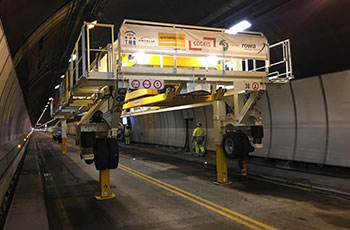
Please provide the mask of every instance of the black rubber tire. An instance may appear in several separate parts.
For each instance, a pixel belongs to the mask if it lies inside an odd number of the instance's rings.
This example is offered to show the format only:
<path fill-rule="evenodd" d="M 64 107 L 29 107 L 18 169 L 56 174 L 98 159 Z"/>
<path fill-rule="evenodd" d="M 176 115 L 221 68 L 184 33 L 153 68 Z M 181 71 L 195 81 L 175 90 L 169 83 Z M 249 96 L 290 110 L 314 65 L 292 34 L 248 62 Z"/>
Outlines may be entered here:
<path fill-rule="evenodd" d="M 95 166 L 97 170 L 103 170 L 108 168 L 108 161 L 109 153 L 107 139 L 103 138 L 96 138 L 96 140 L 94 150 L 94 158 Z"/>
<path fill-rule="evenodd" d="M 62 137 L 60 136 L 57 137 L 58 143 L 62 143 Z"/>
<path fill-rule="evenodd" d="M 55 136 L 53 136 L 53 140 L 56 141 L 57 141 L 57 137 Z"/>
<path fill-rule="evenodd" d="M 117 140 L 113 138 L 109 138 L 107 139 L 109 152 L 108 161 L 108 168 L 110 169 L 114 169 L 118 167 L 119 159 L 119 152 Z"/>
<path fill-rule="evenodd" d="M 241 151 L 241 146 L 239 134 L 231 132 L 233 133 L 226 133 L 223 138 L 222 145 L 223 151 L 225 155 L 228 159 L 236 159 L 239 154 Z"/>
<path fill-rule="evenodd" d="M 238 154 L 237 158 L 245 157 L 250 154 L 249 153 L 254 151 L 255 149 L 250 143 L 250 142 L 247 135 L 243 133 L 239 132 L 236 134 L 239 136 L 241 145 L 241 149 L 239 154 Z"/>

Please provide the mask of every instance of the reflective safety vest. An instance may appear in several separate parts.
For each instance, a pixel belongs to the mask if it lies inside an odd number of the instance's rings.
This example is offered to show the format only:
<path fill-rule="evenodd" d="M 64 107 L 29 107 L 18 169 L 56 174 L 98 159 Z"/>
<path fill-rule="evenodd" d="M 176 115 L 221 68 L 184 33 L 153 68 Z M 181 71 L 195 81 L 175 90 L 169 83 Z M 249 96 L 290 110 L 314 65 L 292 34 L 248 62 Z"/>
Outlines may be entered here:
<path fill-rule="evenodd" d="M 205 135 L 204 130 L 200 127 L 198 127 L 194 129 L 193 133 L 193 137 L 195 137 L 195 141 L 199 144 L 200 144 L 204 141 L 204 137 Z"/>
<path fill-rule="evenodd" d="M 125 129 L 124 132 L 125 137 L 129 137 L 131 134 L 131 130 L 129 129 Z"/>

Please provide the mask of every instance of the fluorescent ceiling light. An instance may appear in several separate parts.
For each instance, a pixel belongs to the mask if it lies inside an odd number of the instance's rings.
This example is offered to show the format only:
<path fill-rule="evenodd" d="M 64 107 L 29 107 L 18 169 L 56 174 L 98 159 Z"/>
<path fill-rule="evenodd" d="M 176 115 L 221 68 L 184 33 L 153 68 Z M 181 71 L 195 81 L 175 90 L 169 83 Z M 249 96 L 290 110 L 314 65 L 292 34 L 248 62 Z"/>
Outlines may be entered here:
<path fill-rule="evenodd" d="M 49 101 L 52 101 L 54 99 L 51 97 L 50 96 Z"/>
<path fill-rule="evenodd" d="M 61 78 L 62 80 L 65 76 L 66 75 L 61 75 L 60 79 Z"/>
<path fill-rule="evenodd" d="M 251 23 L 246 20 L 244 20 L 234 25 L 224 32 L 231 34 L 238 34 L 236 33 L 241 32 L 251 27 Z"/>
<path fill-rule="evenodd" d="M 56 89 L 57 89 L 61 86 L 59 84 L 54 87 Z"/>

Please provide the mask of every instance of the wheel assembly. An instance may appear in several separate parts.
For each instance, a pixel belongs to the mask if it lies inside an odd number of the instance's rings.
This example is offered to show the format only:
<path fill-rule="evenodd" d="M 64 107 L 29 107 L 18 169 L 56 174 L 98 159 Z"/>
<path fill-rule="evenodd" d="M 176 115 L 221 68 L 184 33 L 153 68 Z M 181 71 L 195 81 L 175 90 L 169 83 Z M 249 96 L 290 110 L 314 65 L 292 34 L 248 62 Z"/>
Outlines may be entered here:
<path fill-rule="evenodd" d="M 247 135 L 241 132 L 232 132 L 225 134 L 223 138 L 222 145 L 225 156 L 229 159 L 234 159 L 241 158 L 246 156 L 250 153 L 248 152 L 252 152 L 256 149 L 251 145 Z"/>
<path fill-rule="evenodd" d="M 240 145 L 240 139 L 237 133 L 228 133 L 224 135 L 222 143 L 223 150 L 226 157 L 230 159 L 234 159 L 238 157 L 236 157 L 239 153 L 241 148 Z"/>
<path fill-rule="evenodd" d="M 96 141 L 94 149 L 94 158 L 95 166 L 97 170 L 103 170 L 108 168 L 108 160 L 109 162 L 108 156 L 109 158 L 108 144 L 107 139 L 103 138 L 96 138 Z"/>
<path fill-rule="evenodd" d="M 110 169 L 114 169 L 118 167 L 119 159 L 119 152 L 117 140 L 113 138 L 109 138 L 107 139 L 109 152 L 108 155 L 108 168 Z"/>

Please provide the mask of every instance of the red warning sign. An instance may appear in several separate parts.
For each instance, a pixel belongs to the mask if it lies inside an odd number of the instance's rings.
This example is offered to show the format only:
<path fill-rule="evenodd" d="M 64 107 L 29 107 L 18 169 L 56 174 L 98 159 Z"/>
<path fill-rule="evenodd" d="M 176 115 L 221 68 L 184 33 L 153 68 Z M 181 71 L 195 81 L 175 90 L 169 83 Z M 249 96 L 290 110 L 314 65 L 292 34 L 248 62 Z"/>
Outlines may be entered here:
<path fill-rule="evenodd" d="M 164 80 L 160 80 L 142 79 L 129 79 L 129 87 L 132 89 L 158 89 L 156 90 L 163 89 L 164 87 Z"/>
<path fill-rule="evenodd" d="M 142 84 L 143 84 L 143 88 L 145 89 L 149 89 L 152 85 L 151 81 L 149 80 L 144 80 Z"/>
<path fill-rule="evenodd" d="M 253 82 L 251 85 L 251 88 L 254 90 L 259 90 L 260 86 L 261 85 L 257 82 Z"/>
<path fill-rule="evenodd" d="M 133 80 L 132 80 L 130 84 L 132 88 L 137 89 L 139 88 L 141 84 L 139 80 L 135 79 Z"/>
<path fill-rule="evenodd" d="M 155 80 L 153 83 L 153 85 L 155 89 L 159 89 L 163 88 L 163 83 L 159 80 Z"/>

